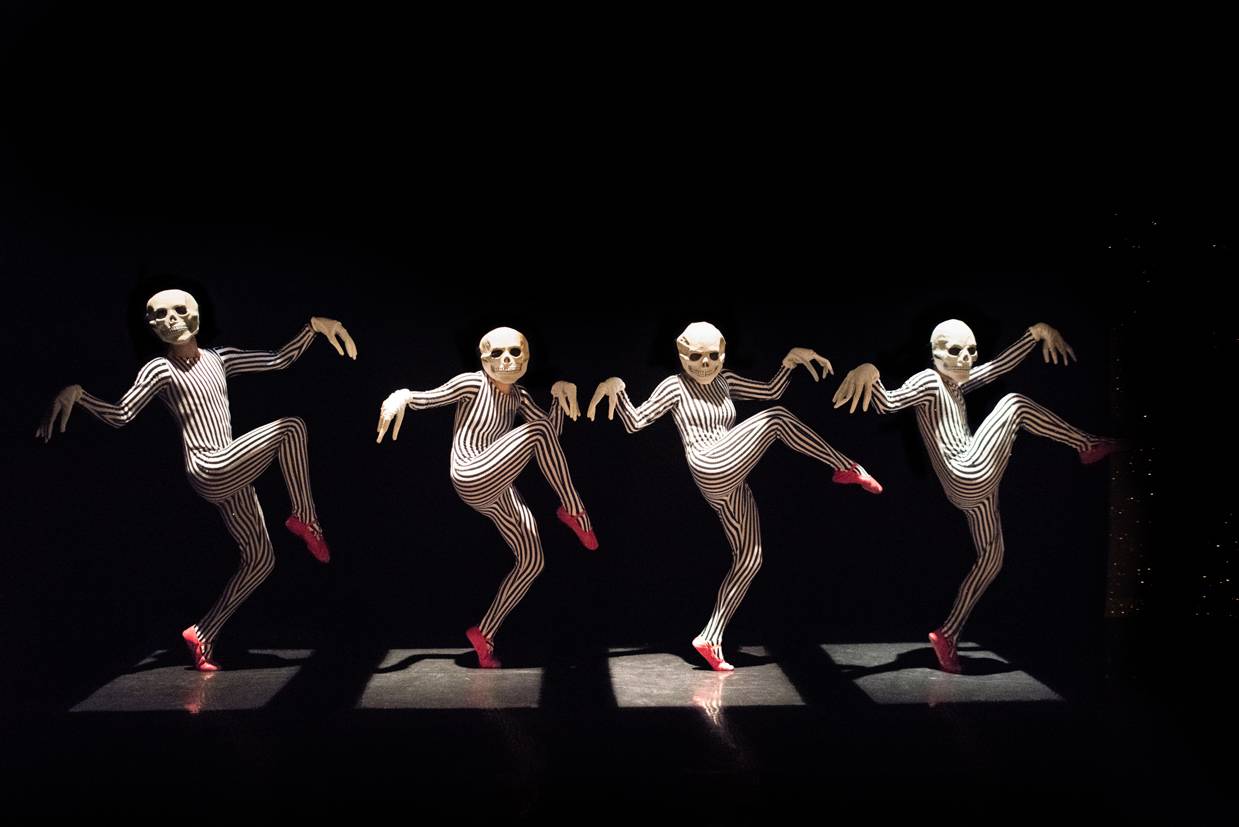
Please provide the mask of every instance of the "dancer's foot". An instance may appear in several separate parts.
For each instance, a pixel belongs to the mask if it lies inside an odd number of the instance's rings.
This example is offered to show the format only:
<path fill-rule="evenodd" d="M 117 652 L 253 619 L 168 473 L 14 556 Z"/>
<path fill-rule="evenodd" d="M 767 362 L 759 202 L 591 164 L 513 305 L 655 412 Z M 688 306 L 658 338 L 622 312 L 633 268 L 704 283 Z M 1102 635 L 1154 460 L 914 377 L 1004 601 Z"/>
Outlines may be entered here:
<path fill-rule="evenodd" d="M 477 654 L 480 668 L 501 668 L 501 661 L 493 655 L 494 647 L 492 641 L 483 634 L 478 627 L 474 626 L 466 630 L 465 634 Z"/>
<path fill-rule="evenodd" d="M 962 670 L 958 659 L 956 642 L 948 638 L 940 629 L 930 633 L 928 637 L 940 665 L 943 671 L 954 674 L 959 674 Z"/>
<path fill-rule="evenodd" d="M 557 518 L 571 529 L 584 547 L 590 550 L 596 550 L 599 546 L 595 531 L 584 529 L 586 515 L 584 511 L 577 514 L 570 514 L 561 505 L 556 512 Z"/>
<path fill-rule="evenodd" d="M 866 491 L 872 494 L 881 494 L 883 489 L 880 483 L 854 462 L 850 468 L 836 470 L 831 478 L 833 482 L 839 484 L 858 484 Z"/>
<path fill-rule="evenodd" d="M 289 531 L 303 540 L 311 554 L 321 563 L 328 563 L 330 559 L 330 551 L 323 535 L 321 528 L 316 525 L 307 524 L 294 514 L 286 520 L 285 525 Z"/>
<path fill-rule="evenodd" d="M 1088 448 L 1079 452 L 1080 462 L 1085 465 L 1096 463 L 1112 453 L 1126 449 L 1126 444 L 1119 440 L 1109 439 L 1102 439 Z"/>
<path fill-rule="evenodd" d="M 714 671 L 725 672 L 734 671 L 734 666 L 724 659 L 720 644 L 711 643 L 700 637 L 695 637 L 692 642 L 693 647 L 709 664 Z"/>
<path fill-rule="evenodd" d="M 196 670 L 204 672 L 214 672 L 219 670 L 218 666 L 209 660 L 208 645 L 201 643 L 196 626 L 191 626 L 182 632 L 182 637 L 188 647 Z"/>

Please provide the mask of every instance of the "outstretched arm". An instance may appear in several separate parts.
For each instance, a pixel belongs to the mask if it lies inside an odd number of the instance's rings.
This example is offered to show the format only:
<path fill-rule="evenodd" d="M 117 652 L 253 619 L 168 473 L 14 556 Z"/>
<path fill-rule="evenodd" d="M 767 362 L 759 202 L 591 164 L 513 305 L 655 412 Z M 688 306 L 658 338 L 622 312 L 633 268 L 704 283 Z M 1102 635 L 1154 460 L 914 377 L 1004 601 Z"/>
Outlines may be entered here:
<path fill-rule="evenodd" d="M 865 363 L 850 371 L 845 377 L 833 397 L 834 405 L 836 409 L 851 401 L 849 413 L 855 413 L 858 402 L 866 412 L 871 402 L 879 413 L 889 413 L 929 403 L 935 397 L 937 386 L 932 371 L 924 371 L 911 377 L 899 389 L 888 391 L 881 382 L 878 369 L 870 363 Z"/>
<path fill-rule="evenodd" d="M 74 403 L 80 405 L 106 424 L 117 429 L 129 424 L 146 405 L 155 397 L 168 381 L 168 368 L 165 359 L 155 359 L 143 366 L 131 387 L 117 403 L 113 404 L 85 392 L 80 385 L 72 385 L 65 388 L 57 395 L 48 414 L 36 431 L 36 437 L 49 441 L 59 416 L 59 429 L 63 434 Z"/>
<path fill-rule="evenodd" d="M 519 413 L 528 422 L 540 420 L 550 422 L 556 434 L 562 433 L 563 419 L 566 411 L 575 421 L 576 417 L 572 413 L 576 406 L 576 387 L 571 383 L 560 381 L 552 386 L 552 406 L 549 414 L 539 407 L 525 388 L 517 386 L 520 397 Z"/>
<path fill-rule="evenodd" d="M 1023 336 L 1005 350 L 996 358 L 972 369 L 968 378 L 960 387 L 962 392 L 967 393 L 991 382 L 1000 376 L 1011 371 L 1030 354 L 1039 341 L 1042 345 L 1042 351 L 1044 362 L 1058 364 L 1061 356 L 1062 365 L 1067 365 L 1069 359 L 1075 359 L 1074 351 L 1063 339 L 1057 330 L 1045 323 L 1037 323 L 1026 330 Z"/>
<path fill-rule="evenodd" d="M 777 400 L 783 395 L 790 382 L 791 373 L 797 365 L 803 365 L 810 372 L 815 382 L 819 381 L 819 376 L 813 365 L 816 361 L 821 367 L 823 376 L 834 372 L 829 361 L 812 350 L 805 348 L 793 348 L 784 359 L 780 369 L 771 380 L 764 382 L 743 377 L 731 371 L 723 371 L 732 398 L 738 400 Z"/>
<path fill-rule="evenodd" d="M 679 401 L 678 378 L 673 376 L 667 378 L 657 386 L 651 397 L 639 406 L 634 406 L 626 392 L 626 386 L 620 378 L 613 377 L 599 384 L 588 409 L 587 416 L 592 421 L 595 416 L 597 404 L 605 396 L 609 402 L 608 419 L 613 419 L 617 407 L 627 433 L 634 433 L 646 427 L 668 412 L 675 408 Z"/>
<path fill-rule="evenodd" d="M 736 400 L 777 400 L 783 395 L 790 383 L 791 369 L 783 365 L 770 380 L 765 382 L 743 377 L 729 370 L 724 370 L 723 374 L 731 397 Z"/>
<path fill-rule="evenodd" d="M 394 419 L 393 441 L 397 439 L 406 408 L 414 410 L 420 410 L 453 404 L 476 394 L 481 386 L 482 379 L 478 373 L 464 373 L 456 376 L 443 385 L 428 391 L 413 391 L 406 389 L 401 389 L 391 393 L 382 404 L 378 423 L 376 443 L 381 441 Z"/>
<path fill-rule="evenodd" d="M 226 375 L 272 371 L 285 369 L 298 359 L 313 344 L 315 333 L 322 333 L 340 355 L 348 354 L 350 358 L 356 359 L 357 349 L 351 337 L 339 321 L 323 317 L 312 317 L 309 323 L 300 330 L 292 340 L 276 351 L 262 350 L 245 350 L 230 347 L 216 348 L 215 352 L 220 356 Z M 336 337 L 344 342 L 343 349 Z"/>

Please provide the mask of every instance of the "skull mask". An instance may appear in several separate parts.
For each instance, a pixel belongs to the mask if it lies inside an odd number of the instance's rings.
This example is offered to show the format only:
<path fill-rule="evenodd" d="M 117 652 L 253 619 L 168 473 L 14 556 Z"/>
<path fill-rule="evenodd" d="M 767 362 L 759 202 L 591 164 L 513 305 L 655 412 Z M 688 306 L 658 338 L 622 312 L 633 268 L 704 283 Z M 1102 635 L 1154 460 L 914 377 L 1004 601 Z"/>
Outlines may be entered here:
<path fill-rule="evenodd" d="M 145 318 L 153 333 L 161 340 L 169 344 L 182 344 L 192 340 L 199 330 L 199 307 L 193 296 L 182 290 L 165 290 L 154 295 L 147 302 Z"/>
<path fill-rule="evenodd" d="M 499 327 L 485 334 L 479 343 L 479 353 L 483 368 L 494 382 L 508 386 L 518 381 L 526 371 L 529 358 L 529 351 L 526 338 L 518 331 L 505 327 Z"/>
<path fill-rule="evenodd" d="M 689 325 L 677 339 L 676 344 L 683 369 L 691 378 L 703 385 L 710 384 L 721 369 L 725 356 L 725 339 L 717 328 L 706 322 L 696 322 Z"/>
<path fill-rule="evenodd" d="M 969 327 L 961 321 L 952 319 L 943 322 L 934 329 L 931 335 L 931 344 L 934 367 L 941 373 L 958 383 L 966 381 L 976 361 L 977 351 L 975 336 Z"/>

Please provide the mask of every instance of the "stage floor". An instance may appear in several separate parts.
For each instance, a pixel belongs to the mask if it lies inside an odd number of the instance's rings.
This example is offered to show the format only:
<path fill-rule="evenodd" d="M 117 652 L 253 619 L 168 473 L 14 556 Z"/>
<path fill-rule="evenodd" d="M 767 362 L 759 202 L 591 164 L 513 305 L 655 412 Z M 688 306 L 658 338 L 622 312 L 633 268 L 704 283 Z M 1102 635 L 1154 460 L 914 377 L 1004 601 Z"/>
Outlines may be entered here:
<path fill-rule="evenodd" d="M 1074 699 L 1020 665 L 971 643 L 960 645 L 966 675 L 939 672 L 928 644 L 901 642 L 833 643 L 775 652 L 753 645 L 734 650 L 735 673 L 711 673 L 691 651 L 618 646 L 594 658 L 511 664 L 512 668 L 482 671 L 466 648 L 400 648 L 348 659 L 308 649 L 258 649 L 236 654 L 218 674 L 192 671 L 182 650 L 155 651 L 58 712 L 9 725 L 5 772 L 9 792 L 82 806 L 121 807 L 203 796 L 221 806 L 261 799 L 289 812 L 339 802 L 407 801 L 411 814 L 544 816 L 587 812 L 689 814 L 720 820 L 788 815 L 807 806 L 823 816 L 942 816 L 989 811 L 1019 815 L 1070 800 L 1135 814 L 1178 801 L 1181 818 L 1219 799 L 1217 792 L 1172 734 L 1125 733 L 1106 706 Z"/>

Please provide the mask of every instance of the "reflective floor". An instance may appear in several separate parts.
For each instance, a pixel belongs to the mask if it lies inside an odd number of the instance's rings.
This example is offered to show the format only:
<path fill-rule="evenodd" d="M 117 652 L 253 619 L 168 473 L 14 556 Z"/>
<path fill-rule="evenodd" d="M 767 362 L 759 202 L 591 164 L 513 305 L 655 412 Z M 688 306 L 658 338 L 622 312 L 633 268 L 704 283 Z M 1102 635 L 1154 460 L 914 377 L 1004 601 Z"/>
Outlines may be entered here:
<path fill-rule="evenodd" d="M 396 799 L 408 803 L 411 815 L 543 817 L 584 812 L 699 816 L 721 821 L 787 816 L 809 807 L 824 818 L 913 816 L 929 821 L 962 813 L 1021 814 L 1079 800 L 1125 814 L 1174 804 L 1187 814 L 1225 801 L 1188 747 L 1162 722 L 1142 718 L 1141 712 L 1058 691 L 1032 669 L 973 643 L 960 646 L 966 675 L 948 675 L 936 669 L 929 645 L 909 642 L 848 642 L 775 649 L 747 645 L 728 651 L 735 673 L 711 673 L 690 649 L 618 646 L 591 658 L 554 659 L 483 671 L 468 648 L 378 649 L 344 658 L 328 650 L 268 649 L 236 652 L 218 674 L 193 672 L 180 651 L 154 651 L 57 713 L 7 724 L 5 778 L 12 791 L 111 808 L 182 799 L 188 783 L 218 807 L 258 799 L 287 813 L 350 802 L 348 812 Z"/>

